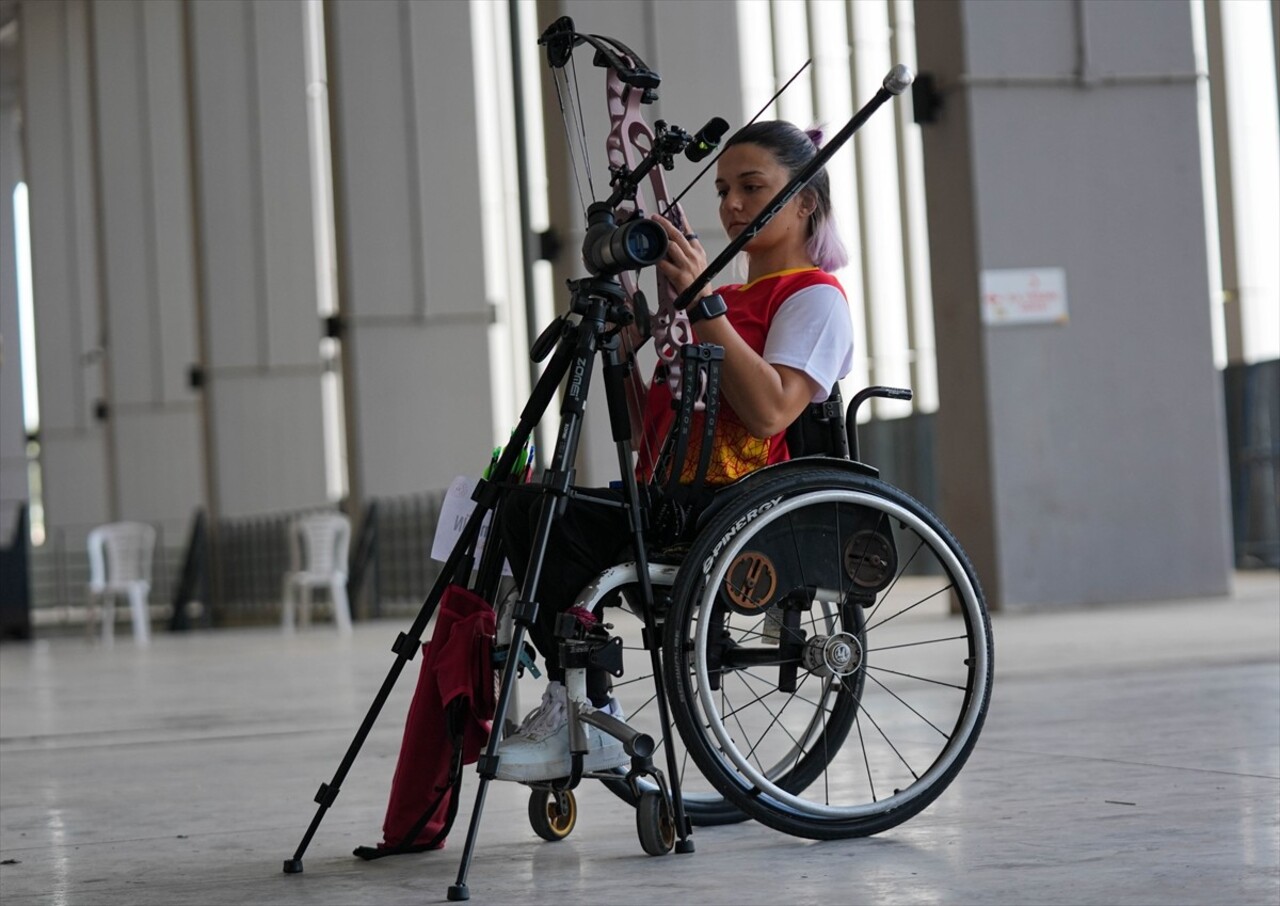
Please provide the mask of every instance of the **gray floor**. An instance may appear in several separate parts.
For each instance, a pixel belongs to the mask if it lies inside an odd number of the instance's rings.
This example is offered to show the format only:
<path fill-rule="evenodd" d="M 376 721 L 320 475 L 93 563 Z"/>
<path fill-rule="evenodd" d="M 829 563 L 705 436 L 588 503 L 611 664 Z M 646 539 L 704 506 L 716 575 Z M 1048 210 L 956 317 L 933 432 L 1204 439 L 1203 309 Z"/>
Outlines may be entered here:
<path fill-rule="evenodd" d="M 997 682 L 987 727 L 969 764 L 937 804 L 906 824 L 877 838 L 821 843 L 790 838 L 753 823 L 695 833 L 697 853 L 656 859 L 642 855 L 630 811 L 594 783 L 581 788 L 579 825 L 568 841 L 545 844 L 528 829 L 523 787 L 492 784 L 470 882 L 473 902 L 620 903 L 1260 903 L 1280 903 L 1280 575 L 1239 574 L 1234 597 L 995 618 Z M 124 634 L 110 650 L 74 637 L 0 646 L 0 900 L 7 906 L 28 904 L 413 903 L 442 901 L 453 878 L 475 787 L 469 774 L 459 824 L 446 851 L 363 863 L 349 855 L 354 845 L 376 842 L 413 674 L 403 677 L 295 876 L 280 872 L 314 813 L 315 789 L 330 778 L 394 657 L 388 649 L 402 625 L 375 622 L 344 641 L 323 624 L 289 637 L 268 630 L 158 634 L 150 650 L 136 651 Z"/>

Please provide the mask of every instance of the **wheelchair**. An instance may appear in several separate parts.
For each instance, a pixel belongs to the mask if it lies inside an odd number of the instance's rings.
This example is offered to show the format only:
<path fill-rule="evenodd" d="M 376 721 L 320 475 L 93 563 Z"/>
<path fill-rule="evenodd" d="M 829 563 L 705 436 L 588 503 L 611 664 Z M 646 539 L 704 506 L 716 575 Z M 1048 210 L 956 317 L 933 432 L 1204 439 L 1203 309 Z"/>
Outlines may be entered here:
<path fill-rule="evenodd" d="M 756 471 L 717 493 L 705 510 L 682 512 L 672 496 L 653 503 L 637 486 L 632 447 L 634 340 L 643 343 L 671 312 L 652 313 L 636 283 L 638 271 L 658 263 L 666 247 L 638 222 L 640 187 L 648 179 L 656 204 L 668 198 L 655 179 L 696 138 L 660 122 L 658 132 L 639 131 L 638 105 L 655 101 L 658 77 L 619 41 L 577 32 L 564 16 L 542 34 L 552 69 L 562 69 L 580 42 L 596 49 L 595 64 L 611 69 L 611 118 L 649 143 L 640 161 L 611 163 L 610 197 L 590 205 L 582 260 L 591 277 L 568 281 L 569 305 L 532 344 L 532 359 L 545 364 L 506 448 L 471 495 L 476 505 L 414 623 L 395 643 L 396 660 L 331 782 L 315 795 L 320 808 L 284 871 L 300 874 L 303 854 L 440 601 L 452 587 L 500 606 L 502 669 L 489 741 L 477 764 L 479 783 L 451 900 L 469 899 L 467 880 L 488 785 L 498 777 L 499 745 L 514 705 L 528 628 L 537 624 L 539 588 L 553 524 L 570 496 L 588 389 L 600 358 L 633 558 L 600 574 L 557 625 L 569 702 L 570 776 L 529 785 L 529 819 L 539 836 L 558 841 L 572 832 L 578 810 L 572 792 L 585 775 L 595 777 L 636 808 L 639 842 L 649 855 L 692 852 L 691 827 L 753 819 L 792 836 L 833 840 L 882 832 L 914 816 L 936 799 L 961 770 L 979 736 L 990 699 L 993 657 L 990 621 L 978 578 L 959 544 L 937 517 L 858 460 L 855 411 L 869 396 L 905 396 L 908 392 L 873 387 L 855 396 L 847 413 L 834 398 L 787 443 L 793 455 L 813 453 Z M 555 449 L 540 478 L 543 495 L 523 587 L 514 598 L 502 598 L 502 543 L 480 544 L 485 519 L 498 517 L 506 495 L 525 472 L 521 452 L 555 397 L 561 398 Z M 881 105 L 911 84 L 911 70 L 895 65 L 876 94 L 682 292 L 665 301 L 682 310 Z M 697 389 L 706 389 L 701 471 L 705 472 L 722 349 L 692 342 L 680 346 L 682 391 L 671 463 L 684 464 Z M 583 771 L 589 725 L 622 741 L 631 767 L 592 774 Z M 584 675 L 591 668 L 611 671 L 628 722 L 589 706 Z M 640 651 L 649 672 L 625 662 Z"/>
<path fill-rule="evenodd" d="M 516 708 L 516 679 L 524 670 L 525 632 L 537 619 L 537 601 L 502 595 L 502 543 L 479 544 L 483 527 L 524 471 L 521 452 L 563 383 L 556 450 L 541 474 L 542 500 L 525 589 L 537 589 L 560 500 L 573 495 L 573 467 L 594 361 L 600 358 L 634 558 L 603 572 L 579 596 L 580 613 L 559 619 L 569 704 L 571 770 L 568 777 L 528 784 L 530 825 L 546 841 L 562 840 L 572 832 L 578 811 L 573 791 L 584 777 L 593 777 L 635 807 L 640 846 L 650 855 L 693 852 L 692 828 L 752 819 L 792 836 L 823 840 L 875 834 L 901 824 L 935 801 L 962 768 L 981 731 L 991 693 L 993 656 L 990 620 L 978 579 L 960 545 L 935 515 L 858 460 L 856 409 L 870 395 L 905 397 L 909 392 L 873 387 L 855 396 L 846 415 L 830 399 L 823 407 L 827 441 L 805 456 L 758 470 L 724 489 L 678 533 L 680 542 L 656 544 L 647 532 L 649 511 L 634 474 L 625 381 L 634 365 L 619 343 L 619 328 L 632 316 L 625 295 L 611 279 L 590 278 L 575 282 L 569 312 L 552 322 L 533 346 L 536 361 L 551 355 L 506 448 L 472 495 L 476 505 L 413 625 L 391 646 L 397 657 L 337 770 L 315 795 L 319 808 L 284 871 L 293 875 L 394 685 L 447 590 L 456 586 L 499 606 L 501 673 L 492 726 L 504 730 Z M 477 763 L 479 784 L 450 900 L 469 900 L 468 878 L 489 783 L 497 779 L 502 732 L 493 732 Z M 631 767 L 593 774 L 583 771 L 588 724 L 622 741 Z M 593 665 L 611 670 L 627 723 L 587 705 L 584 673 Z M 715 348 L 684 346 L 685 366 L 715 369 Z M 626 667 L 627 649 L 647 655 L 647 672 Z M 453 821 L 462 776 L 459 757 L 448 823 Z"/>
<path fill-rule="evenodd" d="M 535 359 L 555 349 L 514 435 L 513 446 L 523 446 L 558 385 L 568 376 L 555 455 L 542 474 L 542 504 L 523 593 L 538 588 L 559 501 L 574 495 L 571 464 L 580 434 L 591 361 L 600 356 L 635 559 L 607 569 L 585 588 L 558 626 L 569 701 L 570 774 L 552 781 L 528 783 L 530 825 L 546 841 L 562 840 L 572 832 L 578 811 L 573 791 L 584 777 L 598 779 L 636 808 L 636 831 L 646 854 L 692 853 L 691 828 L 752 819 L 790 835 L 824 841 L 873 834 L 896 826 L 929 806 L 958 774 L 976 743 L 990 699 L 993 663 L 990 618 L 976 573 L 957 541 L 934 514 L 858 460 L 856 408 L 871 395 L 909 398 L 909 391 L 873 387 L 855 396 L 846 415 L 835 398 L 821 405 L 823 428 L 798 425 L 804 456 L 756 471 L 715 493 L 711 503 L 675 534 L 645 531 L 666 521 L 636 484 L 624 380 L 631 366 L 613 325 L 626 322 L 625 297 L 607 281 L 588 279 L 573 284 L 572 319 L 551 325 L 535 345 Z M 498 512 L 518 455 L 510 445 L 474 497 L 478 506 L 445 570 L 469 576 L 481 511 Z M 451 900 L 468 900 L 467 879 L 487 784 L 498 777 L 500 733 L 494 733 L 476 768 L 481 782 Z M 583 770 L 588 724 L 617 738 L 631 758 L 630 768 L 592 774 Z M 605 668 L 627 682 L 614 685 L 628 722 L 589 707 L 585 677 L 588 667 Z M 683 346 L 684 385 L 716 384 L 717 347 Z M 536 621 L 537 601 L 515 599 L 499 615 L 509 627 L 509 651 L 522 651 L 524 631 Z M 495 602 L 502 544 L 485 545 L 471 589 Z M 506 728 L 521 658 L 506 656 L 494 725 Z M 648 671 L 628 672 L 622 661 L 628 648 L 647 654 Z M 684 396 L 674 423 L 690 426 L 691 394 Z M 668 440 L 682 463 L 687 437 Z"/>
<path fill-rule="evenodd" d="M 990 620 L 976 573 L 951 533 L 925 506 L 878 478 L 875 470 L 847 455 L 856 449 L 856 408 L 870 396 L 910 397 L 909 392 L 876 387 L 859 394 L 827 430 L 850 441 L 753 473 L 720 493 L 698 522 L 691 543 L 671 552 L 655 551 L 647 570 L 655 595 L 657 639 L 648 634 L 637 590 L 637 563 L 628 561 L 603 571 L 579 596 L 574 607 L 596 614 L 636 656 L 655 643 L 662 646 L 664 671 L 627 674 L 613 686 L 630 725 L 663 744 L 666 734 L 653 703 L 665 692 L 682 749 L 678 782 L 685 813 L 693 826 L 714 826 L 753 818 L 781 832 L 810 839 L 835 839 L 876 834 L 909 819 L 936 799 L 961 769 L 978 738 L 990 699 L 993 657 Z M 674 817 L 655 782 L 618 770 L 603 784 L 637 809 L 637 829 L 643 849 L 656 856 L 670 851 L 675 839 Z M 533 830 L 548 841 L 568 837 L 578 813 L 571 789 L 534 785 L 529 810 Z"/>

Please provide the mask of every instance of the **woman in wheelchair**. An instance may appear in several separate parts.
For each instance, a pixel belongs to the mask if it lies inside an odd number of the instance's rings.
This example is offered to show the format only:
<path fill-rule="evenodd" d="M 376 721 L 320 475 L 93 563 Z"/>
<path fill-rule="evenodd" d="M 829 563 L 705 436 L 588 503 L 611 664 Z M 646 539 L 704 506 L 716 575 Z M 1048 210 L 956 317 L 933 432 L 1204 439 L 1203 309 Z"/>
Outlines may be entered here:
<path fill-rule="evenodd" d="M 762 467 L 789 459 L 785 433 L 809 403 L 825 401 L 832 386 L 852 368 L 852 327 L 845 295 L 833 272 L 846 265 L 847 256 L 832 219 L 828 175 L 822 169 L 746 246 L 747 282 L 706 291 L 686 310 L 699 341 L 724 347 L 719 414 L 704 478 L 699 473 L 701 425 L 694 422 L 684 463 L 664 464 L 657 455 L 675 419 L 666 380 L 656 374 L 647 396 L 637 472 L 642 483 L 669 469 L 680 469 L 679 481 L 704 503 L 719 489 Z M 622 493 L 599 488 L 567 499 L 565 512 L 554 524 L 546 560 L 556 568 L 544 571 L 536 596 L 540 612 L 529 636 L 546 661 L 550 682 L 541 703 L 501 745 L 498 778 L 532 783 L 567 776 L 570 770 L 567 696 L 554 627 L 558 616 L 572 606 L 578 592 L 608 565 L 631 538 L 627 517 L 618 506 L 600 506 L 583 497 L 618 502 Z M 730 137 L 718 162 L 716 183 L 721 223 L 730 239 L 735 238 L 819 149 L 822 133 L 777 121 L 751 124 Z M 524 583 L 541 497 L 532 491 L 511 494 L 502 510 L 501 534 L 516 578 Z M 664 218 L 654 215 L 669 237 L 667 257 L 657 266 L 678 292 L 691 285 L 706 266 L 706 254 L 695 233 L 684 234 Z M 629 760 L 619 741 L 590 725 L 583 769 L 591 773 L 625 765 Z M 602 670 L 588 670 L 587 695 L 592 706 L 625 720 L 611 694 L 608 674 Z"/>

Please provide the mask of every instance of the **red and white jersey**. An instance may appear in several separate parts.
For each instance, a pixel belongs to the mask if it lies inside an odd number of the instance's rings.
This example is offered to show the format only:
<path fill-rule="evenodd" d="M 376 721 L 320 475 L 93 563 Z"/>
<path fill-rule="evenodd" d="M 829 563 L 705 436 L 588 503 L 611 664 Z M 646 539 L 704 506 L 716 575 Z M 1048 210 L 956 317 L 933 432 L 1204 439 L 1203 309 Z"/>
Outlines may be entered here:
<path fill-rule="evenodd" d="M 804 268 L 773 273 L 747 284 L 726 286 L 716 290 L 726 301 L 727 318 L 750 348 L 773 364 L 786 365 L 804 372 L 814 385 L 814 401 L 824 400 L 835 381 L 850 370 L 852 363 L 852 330 L 844 293 L 835 277 L 817 268 Z M 768 438 L 753 437 L 722 395 L 706 479 L 708 486 L 726 485 L 757 469 L 789 458 L 784 432 Z M 664 380 L 652 380 L 645 406 L 638 475 L 643 482 L 651 479 L 654 461 L 675 420 L 671 396 Z M 695 413 L 687 455 L 681 473 L 681 483 L 694 480 L 701 447 L 703 413 Z"/>

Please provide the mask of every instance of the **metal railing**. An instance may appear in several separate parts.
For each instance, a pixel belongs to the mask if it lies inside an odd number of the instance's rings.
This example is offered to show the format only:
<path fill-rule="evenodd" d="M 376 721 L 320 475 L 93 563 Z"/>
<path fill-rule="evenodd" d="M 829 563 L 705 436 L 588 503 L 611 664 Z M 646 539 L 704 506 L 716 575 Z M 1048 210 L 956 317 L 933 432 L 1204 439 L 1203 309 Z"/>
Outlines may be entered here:
<path fill-rule="evenodd" d="M 184 543 L 175 543 L 175 534 L 158 525 L 150 600 L 153 617 L 177 631 L 195 627 L 263 625 L 280 620 L 282 578 L 290 566 L 287 528 L 293 520 L 318 508 L 209 521 L 202 509 L 194 513 Z M 445 491 L 371 500 L 357 519 L 350 553 L 348 590 L 356 619 L 415 613 L 438 576 L 440 566 L 429 555 Z M 28 600 L 31 621 L 36 627 L 83 626 L 88 617 L 86 591 L 90 570 L 83 540 L 92 526 L 66 526 L 52 529 L 43 545 L 21 552 L 27 566 Z M 316 604 L 324 606 L 324 598 L 318 595 Z"/>

